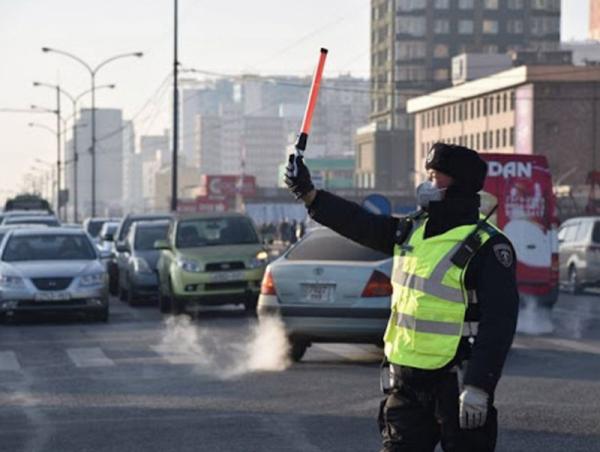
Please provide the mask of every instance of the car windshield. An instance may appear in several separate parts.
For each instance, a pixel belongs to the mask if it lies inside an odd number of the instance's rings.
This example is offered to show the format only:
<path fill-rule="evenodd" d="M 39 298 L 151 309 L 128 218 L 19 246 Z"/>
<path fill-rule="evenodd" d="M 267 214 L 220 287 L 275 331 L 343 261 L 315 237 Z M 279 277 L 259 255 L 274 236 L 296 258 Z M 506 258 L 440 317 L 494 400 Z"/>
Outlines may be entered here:
<path fill-rule="evenodd" d="M 329 231 L 315 231 L 301 241 L 287 254 L 286 258 L 293 261 L 306 260 L 323 260 L 346 261 L 378 261 L 391 257 L 385 254 L 363 246 L 349 240 L 339 235 Z"/>
<path fill-rule="evenodd" d="M 113 235 L 115 234 L 118 227 L 118 223 L 105 223 L 103 226 L 99 235 L 111 234 Z"/>
<path fill-rule="evenodd" d="M 90 236 L 94 238 L 98 237 L 99 234 L 102 227 L 105 222 L 104 220 L 92 220 L 94 221 L 90 221 L 87 225 L 87 231 Z"/>
<path fill-rule="evenodd" d="M 172 217 L 165 215 L 153 217 L 136 217 L 126 218 L 119 232 L 118 241 L 122 241 L 127 237 L 132 226 L 135 222 L 142 221 L 170 220 Z"/>
<path fill-rule="evenodd" d="M 88 238 L 84 235 L 64 234 L 58 234 L 54 235 L 45 234 L 39 235 L 12 236 L 8 239 L 2 256 L 2 260 L 8 262 L 30 261 L 53 260 L 91 260 L 96 259 L 96 254 Z"/>
<path fill-rule="evenodd" d="M 135 233 L 134 250 L 154 250 L 154 243 L 158 240 L 166 240 L 167 237 L 168 225 L 157 226 L 147 227 L 138 228 Z"/>
<path fill-rule="evenodd" d="M 32 217 L 19 217 L 15 218 L 9 218 L 3 223 L 7 225 L 26 224 L 31 224 L 53 226 L 59 226 L 59 222 L 54 218 Z"/>
<path fill-rule="evenodd" d="M 257 234 L 249 219 L 242 217 L 227 217 L 223 218 L 208 218 L 185 220 L 180 222 L 177 228 L 176 248 L 189 248 L 211 246 L 245 244 L 250 244 L 259 243 L 259 239 Z"/>

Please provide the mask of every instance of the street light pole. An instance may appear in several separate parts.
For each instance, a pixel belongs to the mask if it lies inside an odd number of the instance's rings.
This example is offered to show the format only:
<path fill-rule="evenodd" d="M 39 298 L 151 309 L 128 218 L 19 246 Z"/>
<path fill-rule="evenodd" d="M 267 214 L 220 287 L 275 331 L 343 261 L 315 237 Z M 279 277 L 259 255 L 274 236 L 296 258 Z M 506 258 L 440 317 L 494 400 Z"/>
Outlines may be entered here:
<path fill-rule="evenodd" d="M 96 133 L 95 92 L 96 88 L 95 83 L 95 79 L 98 72 L 101 68 L 116 60 L 128 57 L 143 57 L 143 52 L 133 52 L 115 55 L 104 60 L 94 67 L 93 67 L 79 57 L 71 53 L 57 49 L 47 47 L 43 47 L 42 51 L 46 53 L 49 52 L 57 53 L 76 61 L 87 69 L 91 78 L 91 91 L 92 99 L 91 118 L 92 122 L 91 145 L 90 151 L 91 155 L 91 216 L 96 216 L 96 182 Z"/>
<path fill-rule="evenodd" d="M 57 107 L 56 111 L 57 121 L 57 158 L 56 162 L 57 180 L 57 214 L 60 220 L 61 218 L 61 210 L 62 206 L 61 199 L 61 112 L 60 93 L 60 89 L 58 85 L 56 87 L 56 93 Z"/>
<path fill-rule="evenodd" d="M 178 102 L 178 0 L 174 0 L 174 52 L 173 69 L 174 73 L 173 88 L 173 144 L 172 167 L 171 207 L 171 212 L 177 212 L 177 202 L 178 192 L 177 188 L 178 184 L 178 110 Z"/>
<path fill-rule="evenodd" d="M 71 117 L 73 121 L 72 132 L 73 154 L 73 207 L 73 218 L 74 222 L 78 222 L 78 158 L 77 135 L 77 128 L 84 127 L 87 125 L 85 124 L 78 125 L 76 120 L 77 118 L 77 104 L 83 96 L 93 91 L 89 89 L 82 92 L 76 96 L 72 96 L 69 92 L 63 89 L 58 85 L 49 84 L 35 81 L 32 86 L 36 87 L 41 86 L 59 90 L 59 92 L 67 97 L 71 101 L 72 107 L 72 115 Z M 95 87 L 94 91 L 100 89 L 113 89 L 117 86 L 114 84 L 106 84 Z"/>

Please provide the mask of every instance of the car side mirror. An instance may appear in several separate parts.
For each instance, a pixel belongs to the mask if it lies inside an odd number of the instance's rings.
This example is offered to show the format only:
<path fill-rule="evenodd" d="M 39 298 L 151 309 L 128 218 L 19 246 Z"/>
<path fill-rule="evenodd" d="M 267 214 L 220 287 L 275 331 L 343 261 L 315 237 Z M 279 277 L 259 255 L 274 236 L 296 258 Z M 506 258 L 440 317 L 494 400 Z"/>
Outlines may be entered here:
<path fill-rule="evenodd" d="M 99 238 L 104 241 L 110 242 L 114 241 L 114 234 L 110 233 L 105 233 Z"/>
<path fill-rule="evenodd" d="M 116 248 L 115 246 L 116 251 L 122 253 L 129 252 L 130 250 L 128 245 L 127 242 L 123 241 L 116 243 Z"/>
<path fill-rule="evenodd" d="M 156 249 L 163 250 L 167 250 L 172 248 L 167 240 L 156 240 L 154 243 L 154 248 Z"/>

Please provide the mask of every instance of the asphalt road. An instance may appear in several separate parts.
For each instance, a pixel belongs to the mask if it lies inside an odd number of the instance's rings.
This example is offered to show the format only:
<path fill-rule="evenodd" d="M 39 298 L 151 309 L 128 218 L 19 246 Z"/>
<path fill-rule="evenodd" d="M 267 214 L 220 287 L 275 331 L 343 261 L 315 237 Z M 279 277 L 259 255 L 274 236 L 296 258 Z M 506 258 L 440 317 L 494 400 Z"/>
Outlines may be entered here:
<path fill-rule="evenodd" d="M 278 353 L 277 330 L 256 330 L 255 322 L 236 309 L 202 311 L 191 323 L 182 319 L 166 322 L 154 307 L 131 308 L 114 299 L 110 323 L 102 324 L 73 319 L 34 317 L 17 324 L 0 325 L 0 451 L 29 451 L 83 452 L 88 451 L 243 451 L 356 452 L 377 451 L 380 445 L 375 420 L 379 400 L 378 379 L 379 349 L 367 345 L 314 345 L 301 362 L 281 371 L 282 362 L 271 359 Z M 589 294 L 575 297 L 563 294 L 553 314 L 554 333 L 540 336 L 518 335 L 497 393 L 501 427 L 498 451 L 600 451 L 600 296 Z"/>

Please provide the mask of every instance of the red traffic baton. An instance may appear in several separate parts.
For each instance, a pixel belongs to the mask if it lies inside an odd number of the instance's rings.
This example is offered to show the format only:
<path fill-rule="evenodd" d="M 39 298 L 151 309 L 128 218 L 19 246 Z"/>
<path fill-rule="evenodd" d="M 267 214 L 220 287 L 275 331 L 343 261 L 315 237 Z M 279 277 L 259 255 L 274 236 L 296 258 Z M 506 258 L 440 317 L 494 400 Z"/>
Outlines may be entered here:
<path fill-rule="evenodd" d="M 310 131 L 313 116 L 318 96 L 321 81 L 328 50 L 321 47 L 319 60 L 313 78 L 307 104 L 303 119 L 300 133 L 298 136 L 295 146 L 297 155 L 301 155 L 306 148 L 308 138 Z"/>

